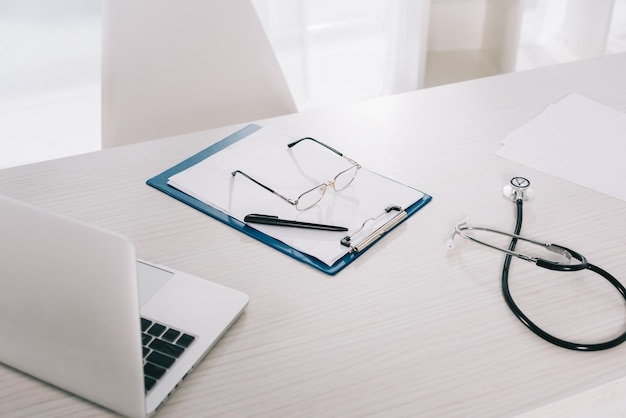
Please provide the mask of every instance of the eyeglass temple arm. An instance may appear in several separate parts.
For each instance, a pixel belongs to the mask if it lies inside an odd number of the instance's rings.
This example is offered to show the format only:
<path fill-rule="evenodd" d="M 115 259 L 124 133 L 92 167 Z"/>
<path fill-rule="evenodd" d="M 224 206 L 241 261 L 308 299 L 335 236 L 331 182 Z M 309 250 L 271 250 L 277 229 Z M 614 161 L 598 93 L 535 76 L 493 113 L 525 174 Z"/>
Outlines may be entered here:
<path fill-rule="evenodd" d="M 235 178 L 236 174 L 240 174 L 247 178 L 251 181 L 268 191 L 284 200 L 289 203 L 293 205 L 297 205 L 297 202 L 282 195 L 273 190 L 267 186 L 256 180 L 242 171 L 238 170 L 236 170 L 230 173 Z"/>
<path fill-rule="evenodd" d="M 310 140 L 319 144 L 325 147 L 340 156 L 343 156 L 343 154 L 337 150 L 319 141 L 314 138 L 310 137 L 305 137 L 286 145 L 290 148 L 305 140 Z"/>
<path fill-rule="evenodd" d="M 359 167 L 361 166 L 357 163 L 357 162 L 346 156 L 344 154 L 330 146 L 322 142 L 311 137 L 305 137 L 286 145 L 290 148 L 305 140 L 310 140 L 330 150 L 335 153 L 344 158 L 353 164 Z"/>

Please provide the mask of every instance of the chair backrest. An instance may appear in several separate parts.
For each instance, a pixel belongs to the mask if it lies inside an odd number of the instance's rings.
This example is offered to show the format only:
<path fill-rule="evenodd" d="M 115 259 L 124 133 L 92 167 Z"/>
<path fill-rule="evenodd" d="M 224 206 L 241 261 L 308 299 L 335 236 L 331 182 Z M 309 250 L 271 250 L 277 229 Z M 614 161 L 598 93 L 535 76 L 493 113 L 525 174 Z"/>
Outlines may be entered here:
<path fill-rule="evenodd" d="M 262 25 L 250 0 L 103 0 L 102 113 L 102 143 L 104 148 L 296 112 L 296 106 Z"/>

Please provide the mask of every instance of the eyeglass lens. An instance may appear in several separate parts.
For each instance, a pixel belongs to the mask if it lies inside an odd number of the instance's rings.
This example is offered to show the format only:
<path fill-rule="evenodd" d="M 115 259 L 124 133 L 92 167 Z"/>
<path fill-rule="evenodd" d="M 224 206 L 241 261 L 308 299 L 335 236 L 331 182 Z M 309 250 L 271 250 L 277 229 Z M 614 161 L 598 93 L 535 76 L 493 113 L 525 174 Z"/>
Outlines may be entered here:
<path fill-rule="evenodd" d="M 348 187 L 352 182 L 356 176 L 358 168 L 358 165 L 354 165 L 349 168 L 339 173 L 334 179 L 333 183 L 333 187 L 335 191 L 341 191 Z"/>
<path fill-rule="evenodd" d="M 322 198 L 326 190 L 327 186 L 326 184 L 321 184 L 299 196 L 297 200 L 296 209 L 300 210 L 300 211 L 308 209 L 316 205 Z"/>
<path fill-rule="evenodd" d="M 301 210 L 306 210 L 317 204 L 323 197 L 328 186 L 331 185 L 335 191 L 342 191 L 350 185 L 356 176 L 358 168 L 359 167 L 355 165 L 339 173 L 330 184 L 322 184 L 302 194 L 297 200 L 296 209 Z"/>

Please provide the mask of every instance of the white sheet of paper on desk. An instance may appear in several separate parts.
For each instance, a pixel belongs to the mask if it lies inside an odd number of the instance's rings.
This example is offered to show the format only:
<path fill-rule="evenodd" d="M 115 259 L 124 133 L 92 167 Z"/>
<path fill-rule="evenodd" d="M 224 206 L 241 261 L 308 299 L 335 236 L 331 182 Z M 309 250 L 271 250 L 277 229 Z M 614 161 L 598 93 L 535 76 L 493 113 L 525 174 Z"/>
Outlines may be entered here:
<path fill-rule="evenodd" d="M 349 228 L 349 232 L 333 232 L 308 229 L 251 224 L 255 228 L 331 266 L 348 252 L 348 248 L 339 244 L 342 238 L 360 228 L 364 220 L 381 214 L 387 206 L 394 205 L 406 208 L 422 198 L 424 193 L 362 168 L 348 189 L 336 192 L 329 187 L 319 204 L 310 209 L 301 211 L 241 175 L 231 176 L 233 170 L 240 170 L 286 197 L 296 199 L 299 195 L 349 167 L 349 163 L 329 150 L 311 141 L 304 141 L 291 149 L 286 146 L 295 139 L 271 128 L 264 127 L 197 164 L 171 177 L 168 184 L 199 200 L 211 205 L 243 222 L 245 215 L 253 213 L 275 215 L 285 219 L 342 226 Z M 389 219 L 385 215 L 375 223 L 368 223 L 360 235 L 374 229 Z"/>
<path fill-rule="evenodd" d="M 626 152 L 626 114 L 573 92 L 555 104 L 549 105 L 541 114 L 510 134 L 502 141 L 503 145 L 496 154 L 586 187 L 626 201 L 626 191 L 622 179 L 626 177 L 626 166 L 624 156 Z"/>

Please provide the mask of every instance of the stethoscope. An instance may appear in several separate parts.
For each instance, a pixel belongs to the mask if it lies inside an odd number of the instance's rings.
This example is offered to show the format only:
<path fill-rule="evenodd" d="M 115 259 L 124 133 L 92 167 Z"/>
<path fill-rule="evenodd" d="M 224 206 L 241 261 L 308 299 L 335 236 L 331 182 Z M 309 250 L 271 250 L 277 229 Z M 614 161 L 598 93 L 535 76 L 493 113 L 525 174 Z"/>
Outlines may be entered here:
<path fill-rule="evenodd" d="M 544 331 L 530 320 L 521 310 L 514 301 L 509 290 L 509 271 L 511 260 L 515 257 L 533 263 L 539 267 L 545 268 L 550 270 L 567 272 L 578 271 L 587 269 L 601 276 L 613 285 L 626 301 L 626 288 L 614 277 L 604 270 L 588 262 L 584 256 L 577 252 L 560 245 L 545 243 L 519 236 L 522 225 L 523 202 L 531 199 L 535 196 L 530 186 L 530 181 L 523 177 L 513 177 L 503 190 L 503 194 L 516 204 L 517 213 L 514 233 L 509 233 L 493 229 L 468 225 L 466 221 L 457 224 L 447 245 L 449 249 L 454 248 L 453 240 L 457 235 L 479 244 L 506 253 L 502 271 L 502 289 L 504 298 L 508 306 L 520 321 L 534 333 L 543 339 L 558 346 L 569 349 L 583 351 L 596 351 L 615 347 L 626 340 L 626 331 L 616 338 L 602 343 L 586 344 L 567 341 L 556 337 Z M 523 254 L 515 251 L 517 241 L 523 241 L 539 246 L 564 258 L 565 262 L 560 262 Z M 468 231 L 479 231 L 491 233 L 512 238 L 508 248 L 502 248 L 483 241 L 469 234 Z"/>

